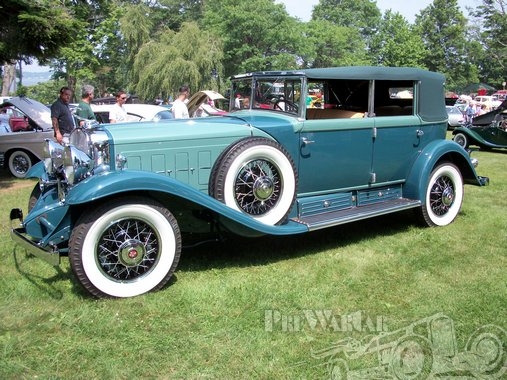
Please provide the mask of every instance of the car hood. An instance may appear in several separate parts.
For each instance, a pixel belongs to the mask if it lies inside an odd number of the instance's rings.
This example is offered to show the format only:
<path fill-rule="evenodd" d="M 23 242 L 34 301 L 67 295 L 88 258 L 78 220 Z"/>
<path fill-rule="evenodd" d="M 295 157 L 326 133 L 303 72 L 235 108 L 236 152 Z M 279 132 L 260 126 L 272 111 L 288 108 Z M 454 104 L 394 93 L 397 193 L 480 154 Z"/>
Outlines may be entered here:
<path fill-rule="evenodd" d="M 492 111 L 489 112 L 479 116 L 476 116 L 473 120 L 472 125 L 480 126 L 481 125 L 487 125 L 491 123 L 492 123 L 496 116 L 497 115 L 503 112 L 507 111 L 507 99 L 503 101 L 501 105 Z"/>
<path fill-rule="evenodd" d="M 204 90 L 196 93 L 190 97 L 187 106 L 189 115 L 193 115 L 199 107 L 202 104 L 209 98 L 214 101 L 216 100 L 225 99 L 221 94 L 215 91 L 209 90 Z"/>
<path fill-rule="evenodd" d="M 17 108 L 27 116 L 35 123 L 44 130 L 52 129 L 51 114 L 49 108 L 43 104 L 33 99 L 25 97 L 14 97 L 5 101 L 1 106 L 13 106 Z"/>

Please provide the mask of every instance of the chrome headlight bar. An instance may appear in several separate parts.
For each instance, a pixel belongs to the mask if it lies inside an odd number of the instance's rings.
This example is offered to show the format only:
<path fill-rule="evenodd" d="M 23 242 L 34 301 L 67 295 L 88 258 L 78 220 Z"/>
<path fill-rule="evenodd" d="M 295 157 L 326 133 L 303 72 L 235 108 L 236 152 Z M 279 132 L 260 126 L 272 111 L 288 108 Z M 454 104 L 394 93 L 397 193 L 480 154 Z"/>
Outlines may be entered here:
<path fill-rule="evenodd" d="M 47 174 L 51 176 L 56 174 L 57 170 L 63 166 L 63 161 L 64 147 L 60 144 L 54 141 L 49 139 L 45 139 L 43 150 L 43 160 L 45 168 Z"/>
<path fill-rule="evenodd" d="M 65 146 L 49 139 L 45 140 L 43 152 L 43 160 L 49 182 L 50 183 L 58 179 L 58 183 L 70 185 L 74 185 L 90 175 L 109 169 L 109 146 L 107 136 L 105 132 L 99 131 L 86 130 L 82 128 L 76 128 L 70 135 L 70 144 Z"/>

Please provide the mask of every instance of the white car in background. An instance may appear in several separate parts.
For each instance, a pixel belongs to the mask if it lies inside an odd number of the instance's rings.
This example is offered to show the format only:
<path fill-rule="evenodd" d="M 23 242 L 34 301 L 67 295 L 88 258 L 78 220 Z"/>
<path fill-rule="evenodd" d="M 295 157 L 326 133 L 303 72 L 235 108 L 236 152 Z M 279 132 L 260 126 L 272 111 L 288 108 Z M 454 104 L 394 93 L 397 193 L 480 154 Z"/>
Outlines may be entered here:
<path fill-rule="evenodd" d="M 465 121 L 464 115 L 460 109 L 456 106 L 446 106 L 446 109 L 448 117 L 448 130 L 451 130 L 457 127 L 459 127 L 463 125 Z"/>
<path fill-rule="evenodd" d="M 127 122 L 156 121 L 171 119 L 173 118 L 172 114 L 169 108 L 162 106 L 147 104 L 123 104 L 124 107 L 127 112 L 128 116 Z M 109 123 L 109 113 L 114 105 L 115 104 L 91 104 L 92 111 L 94 112 L 99 123 Z"/>
<path fill-rule="evenodd" d="M 487 96 L 483 95 L 481 96 L 476 96 L 474 99 L 475 102 L 484 105 L 488 108 L 487 112 L 491 111 L 499 107 L 502 103 L 502 101 L 501 101 L 496 98 L 492 96 Z"/>

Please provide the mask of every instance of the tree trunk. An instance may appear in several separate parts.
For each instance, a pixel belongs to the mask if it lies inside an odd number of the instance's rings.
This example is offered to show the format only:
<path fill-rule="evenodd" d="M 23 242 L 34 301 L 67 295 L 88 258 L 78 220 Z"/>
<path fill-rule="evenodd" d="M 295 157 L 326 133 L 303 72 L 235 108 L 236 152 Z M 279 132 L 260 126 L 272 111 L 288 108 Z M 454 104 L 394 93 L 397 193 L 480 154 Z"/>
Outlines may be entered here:
<path fill-rule="evenodd" d="M 3 80 L 1 96 L 8 96 L 11 87 L 16 78 L 16 68 L 15 64 L 4 64 L 3 69 Z"/>

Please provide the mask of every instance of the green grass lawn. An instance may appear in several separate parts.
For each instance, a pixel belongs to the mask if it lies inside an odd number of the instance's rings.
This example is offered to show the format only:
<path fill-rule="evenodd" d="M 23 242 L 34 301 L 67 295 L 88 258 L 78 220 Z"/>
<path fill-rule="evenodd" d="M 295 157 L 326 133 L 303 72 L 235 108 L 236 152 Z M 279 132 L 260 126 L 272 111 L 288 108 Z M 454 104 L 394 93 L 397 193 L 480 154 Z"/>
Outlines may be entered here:
<path fill-rule="evenodd" d="M 379 335 L 398 330 L 403 331 L 416 322 L 443 312 L 454 324 L 454 331 L 446 340 L 456 344 L 456 355 L 464 352 L 469 338 L 478 328 L 491 324 L 507 330 L 507 152 L 473 152 L 479 162 L 478 173 L 491 178 L 490 187 L 466 186 L 462 211 L 454 223 L 444 228 L 420 228 L 410 213 L 396 214 L 293 237 L 245 239 L 241 238 L 184 250 L 174 278 L 160 291 L 126 300 L 94 300 L 73 279 L 67 259 L 57 269 L 16 249 L 10 239 L 8 213 L 12 207 L 25 207 L 34 182 L 14 179 L 4 171 L 0 174 L 0 234 L 0 379 L 55 379 L 59 378 L 86 379 L 182 378 L 259 379 L 330 378 L 329 357 L 316 357 L 315 353 L 348 341 L 367 343 Z M 375 356 L 347 360 L 349 368 L 376 367 L 379 363 Z M 507 355 L 507 341 L 503 340 L 503 360 Z M 421 334 L 434 334 L 434 326 Z"/>

